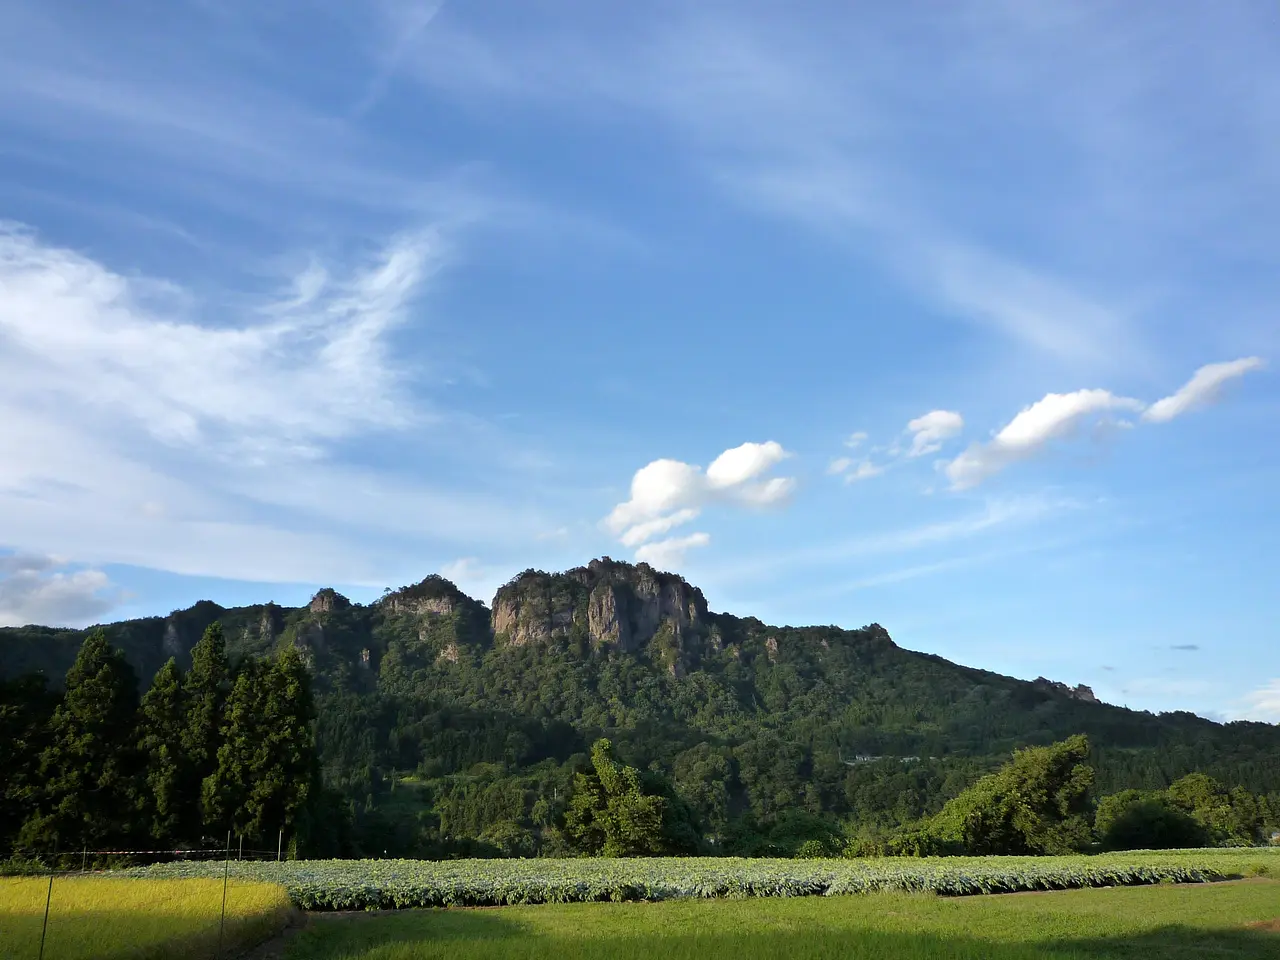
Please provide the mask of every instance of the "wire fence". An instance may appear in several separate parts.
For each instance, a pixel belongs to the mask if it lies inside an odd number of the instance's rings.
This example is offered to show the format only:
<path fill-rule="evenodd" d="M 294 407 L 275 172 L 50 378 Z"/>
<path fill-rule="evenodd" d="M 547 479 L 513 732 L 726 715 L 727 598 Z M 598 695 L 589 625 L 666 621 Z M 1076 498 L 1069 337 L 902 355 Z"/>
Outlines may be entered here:
<path fill-rule="evenodd" d="M 285 925 L 292 910 L 282 891 L 231 879 L 231 861 L 286 859 L 285 836 L 281 829 L 274 849 L 245 844 L 245 838 L 228 834 L 224 845 L 168 849 L 93 849 L 15 852 L 11 860 L 0 862 L 0 959 L 75 960 L 141 953 L 220 959 L 239 955 L 247 945 L 266 939 Z M 185 861 L 224 862 L 220 880 L 169 881 L 137 879 L 135 868 Z M 130 880 L 118 880 L 121 870 L 130 870 Z"/>

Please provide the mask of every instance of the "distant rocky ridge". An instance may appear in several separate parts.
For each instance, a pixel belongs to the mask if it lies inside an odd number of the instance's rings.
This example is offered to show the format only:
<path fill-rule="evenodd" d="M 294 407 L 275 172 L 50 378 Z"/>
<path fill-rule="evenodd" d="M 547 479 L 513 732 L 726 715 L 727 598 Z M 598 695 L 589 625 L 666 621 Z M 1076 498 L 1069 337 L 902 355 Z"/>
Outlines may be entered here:
<path fill-rule="evenodd" d="M 735 658 L 740 654 L 717 621 L 738 619 L 710 612 L 704 593 L 677 574 L 659 571 L 646 563 L 630 563 L 603 557 L 561 573 L 528 569 L 498 589 L 490 607 L 466 594 L 438 573 L 393 591 L 367 605 L 356 604 L 332 588 L 320 589 L 305 607 L 294 609 L 271 604 L 229 609 L 207 600 L 168 615 L 110 625 L 114 641 L 124 647 L 144 682 L 171 655 L 183 662 L 206 625 L 220 618 L 225 624 L 231 649 L 243 653 L 265 652 L 285 637 L 303 649 L 310 662 L 339 663 L 376 670 L 385 645 L 375 639 L 376 623 L 389 619 L 411 628 L 425 647 L 414 653 L 439 663 L 451 663 L 494 647 L 529 648 L 570 644 L 603 654 L 645 654 L 677 680 L 697 668 L 704 657 L 718 655 L 727 648 Z M 71 662 L 85 631 L 41 628 L 0 629 L 0 677 L 41 671 L 57 683 Z M 1093 690 L 1038 677 L 1031 685 L 1051 695 L 1097 704 Z M 779 642 L 772 633 L 764 639 L 762 653 L 772 663 L 779 659 Z M 887 632 L 874 623 L 862 632 L 893 648 Z M 34 643 L 5 643 L 5 635 L 35 639 Z"/>

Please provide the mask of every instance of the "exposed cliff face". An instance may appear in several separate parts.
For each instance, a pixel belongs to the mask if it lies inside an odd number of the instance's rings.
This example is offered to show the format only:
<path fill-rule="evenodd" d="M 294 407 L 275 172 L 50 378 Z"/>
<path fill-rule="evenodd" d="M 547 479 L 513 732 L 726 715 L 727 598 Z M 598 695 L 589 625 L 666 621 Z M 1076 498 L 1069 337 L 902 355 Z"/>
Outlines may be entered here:
<path fill-rule="evenodd" d="M 326 613 L 347 609 L 351 606 L 350 600 L 331 588 L 323 588 L 315 594 L 309 604 L 309 609 L 313 614 Z"/>
<path fill-rule="evenodd" d="M 584 639 L 594 648 L 634 652 L 657 638 L 670 647 L 672 672 L 680 672 L 683 655 L 699 648 L 709 628 L 707 604 L 702 592 L 674 574 L 659 573 L 645 563 L 635 565 L 614 561 L 606 557 L 558 575 L 528 570 L 499 590 L 493 602 L 493 627 L 497 642 L 516 646 L 577 637 Z"/>

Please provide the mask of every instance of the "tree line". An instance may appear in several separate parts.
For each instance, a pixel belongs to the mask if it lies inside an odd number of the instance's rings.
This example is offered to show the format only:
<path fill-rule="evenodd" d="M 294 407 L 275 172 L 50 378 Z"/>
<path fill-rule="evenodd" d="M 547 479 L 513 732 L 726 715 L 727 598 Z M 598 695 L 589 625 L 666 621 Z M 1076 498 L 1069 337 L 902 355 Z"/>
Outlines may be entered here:
<path fill-rule="evenodd" d="M 268 657 L 247 657 L 230 667 L 221 624 L 213 623 L 191 651 L 191 668 L 184 673 L 174 658 L 162 666 L 140 699 L 135 671 L 100 629 L 88 635 L 67 675 L 62 696 L 56 697 L 33 677 L 9 683 L 0 698 L 0 761 L 6 772 L 0 798 L 0 844 L 33 856 L 83 849 L 129 848 L 155 844 L 167 849 L 221 845 L 228 831 L 252 841 L 277 841 L 281 830 L 295 843 L 308 826 L 308 813 L 318 785 L 311 681 L 303 659 L 291 645 Z"/>
<path fill-rule="evenodd" d="M 843 835 L 829 826 L 822 837 L 821 818 L 811 818 L 819 833 L 801 842 L 795 852 L 801 856 L 1057 855 L 1098 850 L 1159 849 L 1280 843 L 1280 798 L 1255 795 L 1239 787 L 1230 789 L 1202 773 L 1188 774 L 1161 791 L 1126 790 L 1094 800 L 1095 770 L 1086 763 L 1090 747 L 1085 736 L 1077 735 L 1049 746 L 1018 749 L 1010 761 L 949 800 L 938 813 L 880 835 Z M 686 854 L 710 852 L 698 834 L 696 816 L 664 779 L 617 762 L 607 738 L 592 747 L 592 770 L 578 774 L 564 823 L 566 832 L 580 850 L 603 856 Z"/>
<path fill-rule="evenodd" d="M 229 660 L 221 623 L 213 622 L 194 646 L 186 672 L 172 658 L 157 671 L 140 699 L 135 671 L 100 629 L 87 635 L 59 695 L 31 677 L 0 684 L 0 846 L 33 853 L 154 844 L 169 848 L 220 845 L 228 831 L 273 847 L 279 829 L 313 856 L 489 856 L 733 854 L 742 856 L 1033 853 L 1267 842 L 1280 825 L 1280 795 L 1256 794 L 1197 772 L 1155 785 L 1127 755 L 1091 749 L 1084 735 L 1020 750 L 998 771 L 983 757 L 885 758 L 853 763 L 816 731 L 807 744 L 772 731 L 736 744 L 691 741 L 672 726 L 639 723 L 609 739 L 587 736 L 585 727 L 462 703 L 454 692 L 418 683 L 397 691 L 400 667 L 389 657 L 381 677 L 394 693 L 356 692 L 373 678 L 311 663 L 288 636 L 270 654 Z M 327 625 L 329 644 L 340 638 L 341 621 Z M 512 662 L 536 669 L 519 651 Z M 550 659 L 542 671 L 566 666 Z"/>

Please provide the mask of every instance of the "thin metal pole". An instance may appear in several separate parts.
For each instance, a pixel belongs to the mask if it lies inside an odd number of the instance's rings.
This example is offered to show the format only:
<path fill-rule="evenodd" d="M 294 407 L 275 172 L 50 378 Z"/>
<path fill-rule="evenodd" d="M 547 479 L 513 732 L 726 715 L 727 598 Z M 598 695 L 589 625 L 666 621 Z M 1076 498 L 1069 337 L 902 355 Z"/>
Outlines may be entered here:
<path fill-rule="evenodd" d="M 281 828 L 279 832 L 278 841 L 278 853 L 277 857 L 278 863 L 282 858 L 282 848 L 283 828 Z"/>
<path fill-rule="evenodd" d="M 226 851 L 224 863 L 224 883 L 222 897 L 222 903 L 219 939 L 218 956 L 221 957 L 223 952 L 225 925 L 225 917 L 227 886 L 229 870 L 229 862 L 231 831 L 228 829 L 226 845 Z"/>
<path fill-rule="evenodd" d="M 46 906 L 43 923 L 39 952 L 39 959 L 43 960 L 45 943 L 46 938 L 54 874 L 50 872 L 46 901 Z"/>
<path fill-rule="evenodd" d="M 82 855 L 82 872 L 87 872 L 87 846 L 85 846 Z"/>
<path fill-rule="evenodd" d="M 239 840 L 239 850 L 237 859 L 241 860 L 243 856 L 243 835 L 240 835 Z"/>

